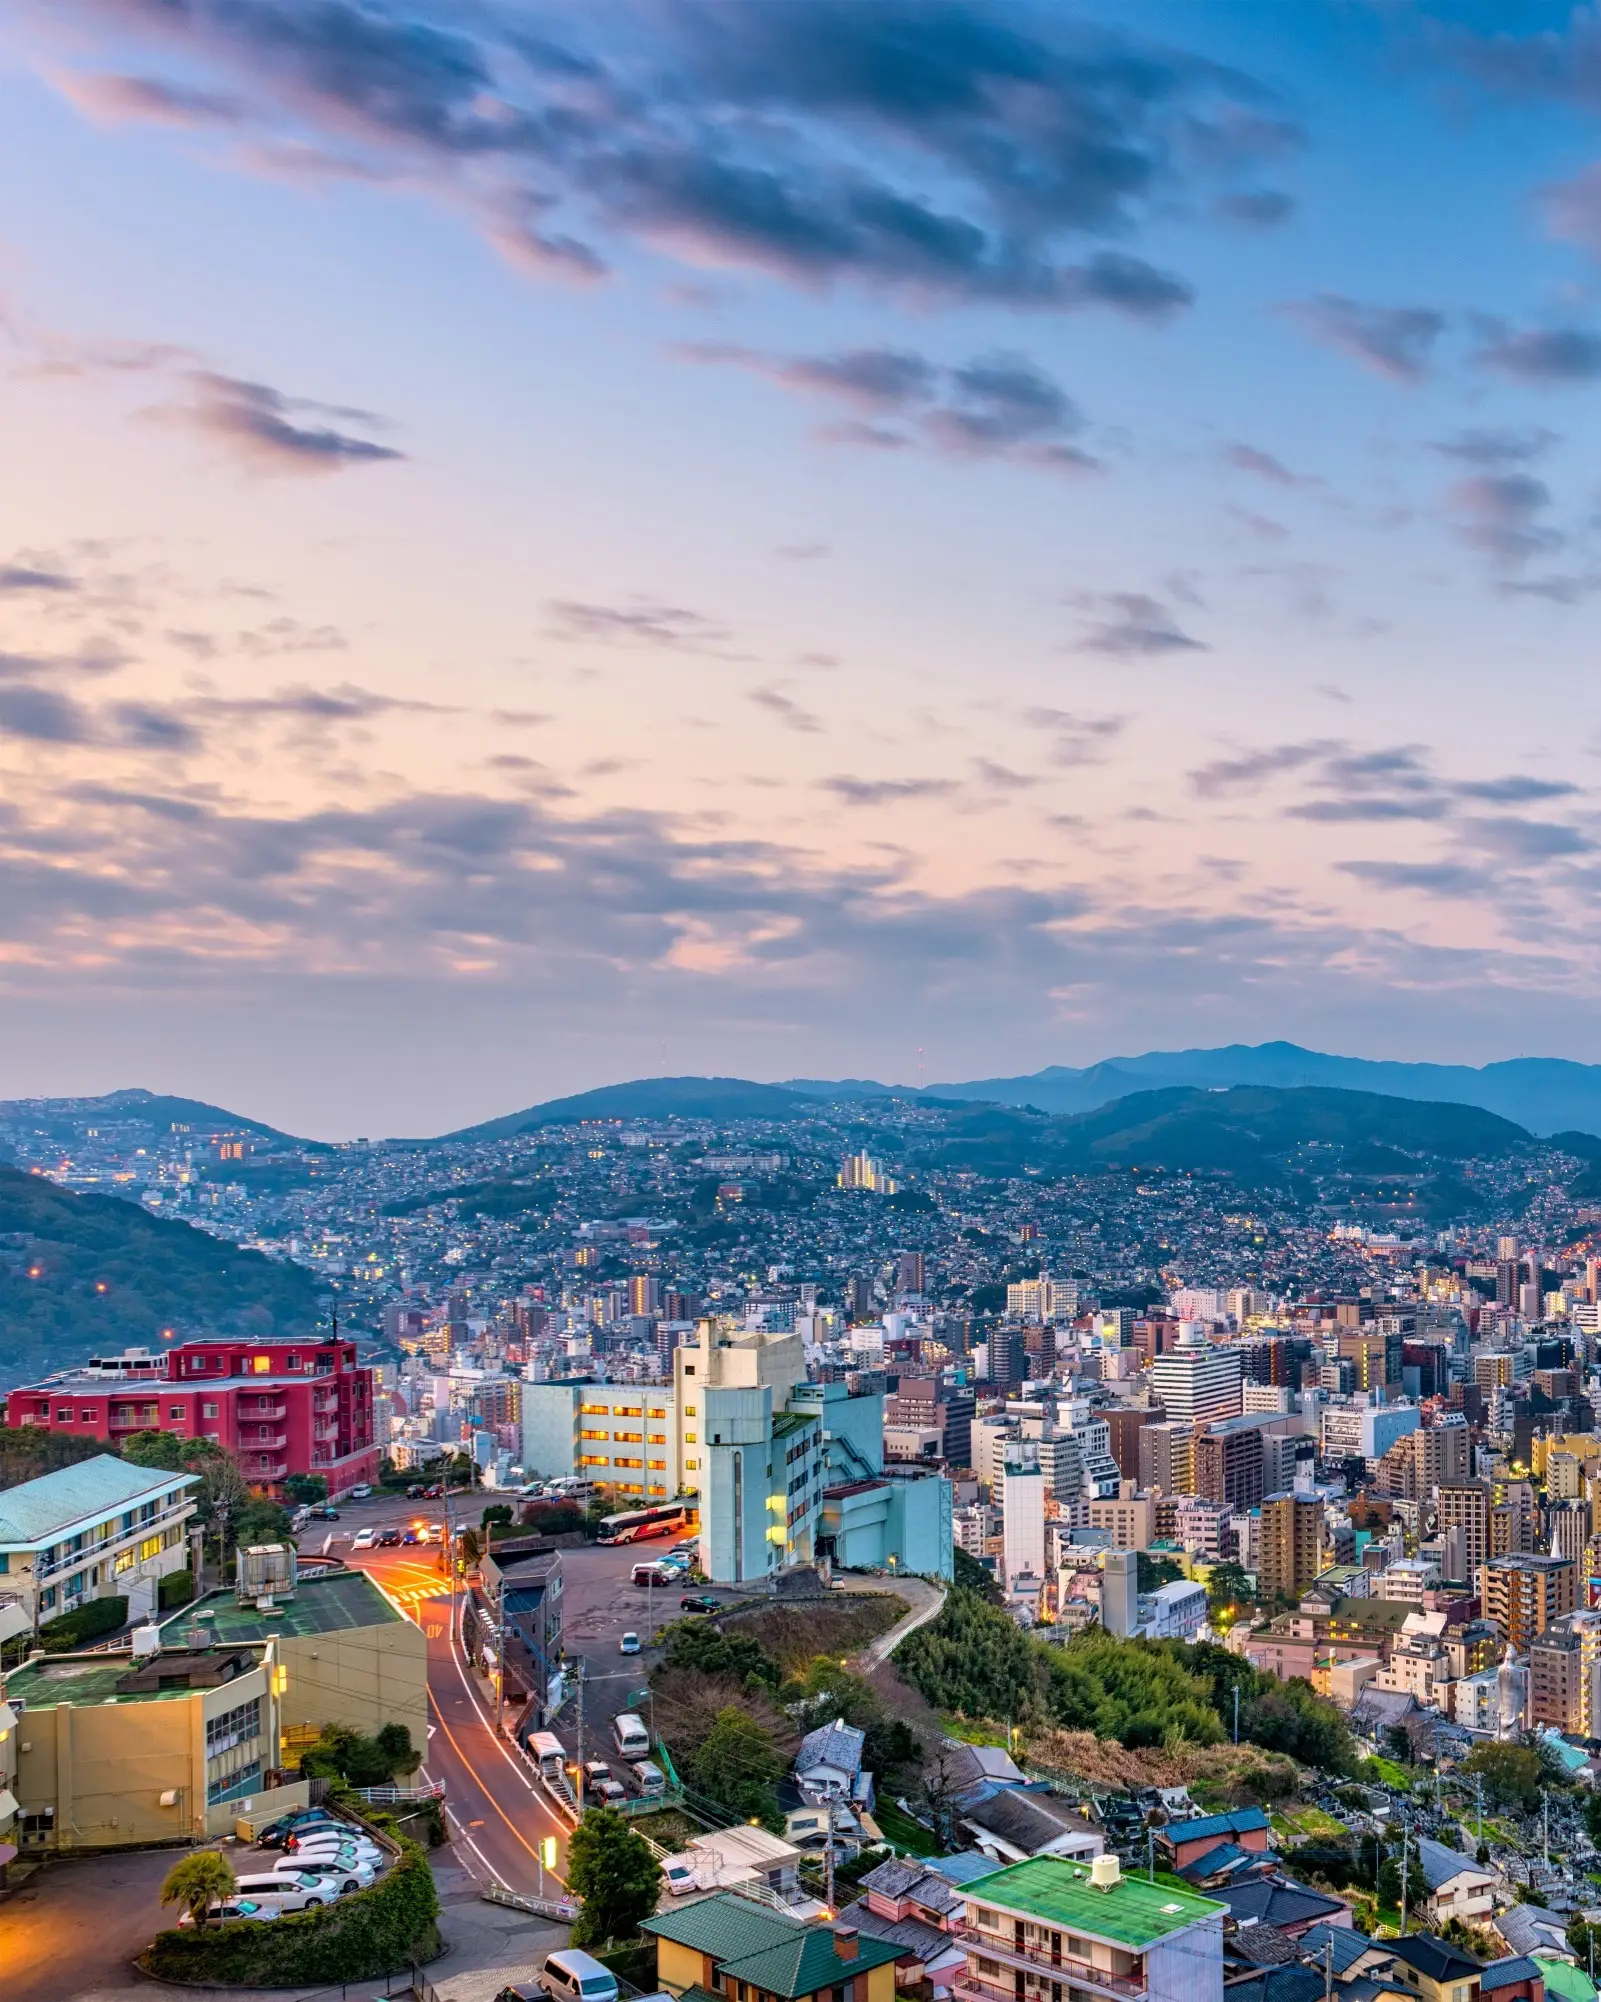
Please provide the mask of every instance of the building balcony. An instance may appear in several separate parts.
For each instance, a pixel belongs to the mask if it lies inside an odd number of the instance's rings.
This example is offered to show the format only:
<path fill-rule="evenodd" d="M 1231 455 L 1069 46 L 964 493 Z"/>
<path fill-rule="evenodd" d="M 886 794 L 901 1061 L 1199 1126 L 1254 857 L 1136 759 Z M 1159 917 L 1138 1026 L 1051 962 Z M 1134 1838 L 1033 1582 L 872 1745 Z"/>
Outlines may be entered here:
<path fill-rule="evenodd" d="M 287 1413 L 287 1404 L 281 1400 L 273 1401 L 267 1400 L 248 1407 L 241 1403 L 238 1413 L 240 1421 L 247 1423 L 285 1420 Z"/>
<path fill-rule="evenodd" d="M 286 1460 L 276 1458 L 264 1461 L 258 1456 L 251 1456 L 251 1464 L 246 1465 L 243 1470 L 247 1479 L 259 1482 L 265 1480 L 280 1480 L 287 1477 L 289 1470 Z"/>
<path fill-rule="evenodd" d="M 1014 1944 L 956 1919 L 949 1930 L 970 1949 L 969 1972 L 956 1978 L 959 1991 L 971 1981 L 977 1984 L 970 2002 L 993 2002 L 997 1994 L 1006 2002 L 1016 2002 L 1013 1989 L 997 1989 L 972 1972 L 972 1953 L 982 1953 L 1006 1965 L 1061 1980 L 1116 1998 L 1142 1998 L 1148 1990 L 1141 1962 L 1135 1961 L 1128 1975 L 1056 1952 L 1046 1945 Z"/>
<path fill-rule="evenodd" d="M 274 1432 L 265 1437 L 258 1437 L 249 1439 L 241 1438 L 239 1450 L 248 1454 L 281 1453 L 288 1445 L 287 1433 Z"/>

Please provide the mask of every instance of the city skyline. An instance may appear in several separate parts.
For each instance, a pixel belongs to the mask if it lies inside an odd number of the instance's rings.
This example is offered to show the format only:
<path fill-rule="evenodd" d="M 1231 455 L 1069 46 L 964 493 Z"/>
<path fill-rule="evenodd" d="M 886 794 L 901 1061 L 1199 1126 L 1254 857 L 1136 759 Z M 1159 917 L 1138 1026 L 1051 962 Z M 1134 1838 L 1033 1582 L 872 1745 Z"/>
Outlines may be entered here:
<path fill-rule="evenodd" d="M 790 4 L 574 7 L 28 0 L 0 31 L 1 154 L 30 195 L 0 229 L 0 396 L 14 473 L 0 502 L 1 1096 L 169 1088 L 315 1133 L 437 1131 L 618 1078 L 670 1074 L 976 1077 L 1239 1040 L 1475 1065 L 1521 1054 L 1601 1059 L 1593 1012 L 1599 717 L 1585 678 L 1601 566 L 1587 450 L 1601 365 L 1601 22 L 1592 10 L 1468 6 L 1304 9 Z"/>

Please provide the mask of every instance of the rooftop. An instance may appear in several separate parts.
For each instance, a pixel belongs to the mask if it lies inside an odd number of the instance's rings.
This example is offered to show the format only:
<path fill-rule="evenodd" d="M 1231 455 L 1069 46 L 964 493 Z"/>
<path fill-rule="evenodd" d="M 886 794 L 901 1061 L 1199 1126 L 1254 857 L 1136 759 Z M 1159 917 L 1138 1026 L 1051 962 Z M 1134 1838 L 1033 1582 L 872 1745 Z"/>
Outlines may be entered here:
<path fill-rule="evenodd" d="M 264 1614 L 252 1603 L 238 1604 L 232 1589 L 216 1591 L 169 1617 L 162 1625 L 163 1645 L 172 1645 L 199 1613 L 219 1643 L 258 1642 L 279 1634 L 298 1638 L 393 1623 L 402 1617 L 361 1570 L 339 1570 L 323 1576 L 302 1572 L 293 1597 L 279 1600 L 272 1614 Z"/>
<path fill-rule="evenodd" d="M 1176 1932 L 1224 1914 L 1225 1906 L 1193 1892 L 1125 1875 L 1107 1890 L 1094 1887 L 1086 1870 L 1057 1858 L 1035 1857 L 985 1877 L 973 1897 L 1117 1945 L 1140 1951 Z"/>
<path fill-rule="evenodd" d="M 76 1656 L 40 1657 L 37 1665 L 30 1662 L 7 1678 L 7 1701 L 22 1700 L 30 1710 L 55 1708 L 63 1704 L 82 1707 L 112 1702 L 143 1702 L 185 1699 L 196 1692 L 187 1682 L 133 1690 L 118 1688 L 136 1666 L 130 1652 Z"/>
<path fill-rule="evenodd" d="M 891 1962 L 899 1956 L 900 1949 L 893 1941 L 857 1936 L 854 1955 L 846 1959 L 838 1950 L 836 1933 L 827 1927 L 808 1926 L 794 1935 L 753 1953 L 724 1963 L 725 1972 L 770 1994 L 788 1998 L 807 1996 L 857 1974 Z"/>
<path fill-rule="evenodd" d="M 785 1941 L 800 1929 L 802 1923 L 730 1892 L 718 1892 L 676 1911 L 663 1912 L 642 1921 L 642 1930 L 723 1960 L 751 1955 Z"/>
<path fill-rule="evenodd" d="M 50 1542 L 75 1523 L 123 1511 L 157 1497 L 163 1490 L 199 1485 L 196 1476 L 134 1465 L 108 1455 L 100 1455 L 23 1483 L 0 1494 L 0 1546 L 14 1547 Z"/>

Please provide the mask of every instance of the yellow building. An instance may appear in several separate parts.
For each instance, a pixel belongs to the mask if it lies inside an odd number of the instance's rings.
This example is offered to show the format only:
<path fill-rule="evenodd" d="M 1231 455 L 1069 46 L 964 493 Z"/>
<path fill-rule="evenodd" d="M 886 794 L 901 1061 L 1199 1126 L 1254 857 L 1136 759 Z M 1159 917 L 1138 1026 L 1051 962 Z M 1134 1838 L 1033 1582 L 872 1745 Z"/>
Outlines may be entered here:
<path fill-rule="evenodd" d="M 219 1645 L 258 1645 L 271 1639 L 288 1677 L 281 1717 L 289 1761 L 330 1723 L 341 1723 L 372 1736 L 387 1722 L 406 1725 L 419 1752 L 427 1745 L 427 1641 L 420 1627 L 403 1616 L 362 1571 L 340 1567 L 325 1573 L 301 1570 L 292 1594 L 279 1597 L 270 1613 L 226 1590 L 216 1592 L 170 1619 L 161 1630 L 165 1646 L 176 1646 L 189 1634 L 203 1634 Z"/>
<path fill-rule="evenodd" d="M 676 1997 L 764 1997 L 766 2002 L 826 2002 L 852 1982 L 856 2002 L 895 2002 L 895 1963 L 903 1948 L 859 1933 L 854 1927 L 809 1924 L 730 1892 L 720 1892 L 644 1921 L 642 1929 L 658 1938 L 657 1976 L 660 1987 Z"/>
<path fill-rule="evenodd" d="M 258 1646 L 153 1652 L 137 1657 L 131 1650 L 75 1655 L 35 1655 L 8 1678 L 6 1703 L 0 1707 L 0 1780 L 15 1803 L 13 1827 L 0 1826 L 0 1839 L 15 1841 L 23 1852 L 59 1852 L 203 1838 L 232 1830 L 235 1820 L 277 1787 L 280 1755 L 279 1707 L 286 1681 L 273 1641 Z"/>

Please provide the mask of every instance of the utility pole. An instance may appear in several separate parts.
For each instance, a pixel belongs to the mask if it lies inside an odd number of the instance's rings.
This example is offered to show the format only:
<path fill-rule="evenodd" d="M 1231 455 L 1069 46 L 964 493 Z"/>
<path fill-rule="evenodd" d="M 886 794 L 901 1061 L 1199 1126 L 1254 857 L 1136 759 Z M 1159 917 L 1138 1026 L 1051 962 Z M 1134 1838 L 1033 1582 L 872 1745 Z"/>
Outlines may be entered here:
<path fill-rule="evenodd" d="M 1239 1741 L 1239 1719 L 1240 1689 L 1237 1680 L 1233 1692 L 1233 1708 L 1234 1712 L 1233 1727 L 1233 1742 L 1237 1745 Z"/>
<path fill-rule="evenodd" d="M 502 1569 L 499 1576 L 498 1605 L 497 1675 L 495 1727 L 497 1738 L 503 1735 L 504 1689 L 507 1659 L 505 1608 L 505 1577 Z"/>
<path fill-rule="evenodd" d="M 1324 1956 L 1324 2002 L 1332 2002 L 1332 1934 L 1325 1937 Z"/>
<path fill-rule="evenodd" d="M 1154 1841 L 1155 1829 L 1147 1827 L 1148 1879 L 1154 1885 Z"/>
<path fill-rule="evenodd" d="M 1477 1825 L 1478 1843 L 1482 1848 L 1484 1840 L 1483 1813 L 1483 1785 L 1482 1776 L 1475 1779 L 1475 1787 L 1477 1807 Z"/>
<path fill-rule="evenodd" d="M 1408 1825 L 1403 1815 L 1402 1822 L 1401 1891 L 1400 1929 L 1401 1937 L 1405 1938 L 1407 1931 L 1408 1855 Z"/>
<path fill-rule="evenodd" d="M 827 1797 L 827 1832 L 825 1854 L 825 1871 L 826 1875 L 825 1902 L 831 1914 L 835 1911 L 834 1804 L 832 1792 Z"/>
<path fill-rule="evenodd" d="M 584 1656 L 577 1657 L 577 1787 L 578 1806 L 580 1815 L 584 1812 L 585 1799 L 584 1746 Z"/>
<path fill-rule="evenodd" d="M 1550 1862 L 1549 1839 L 1549 1797 L 1548 1793 L 1542 1793 L 1542 1836 L 1543 1858 L 1547 1866 Z"/>

